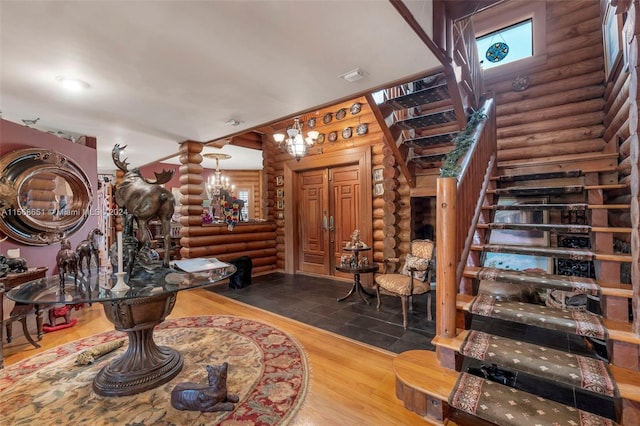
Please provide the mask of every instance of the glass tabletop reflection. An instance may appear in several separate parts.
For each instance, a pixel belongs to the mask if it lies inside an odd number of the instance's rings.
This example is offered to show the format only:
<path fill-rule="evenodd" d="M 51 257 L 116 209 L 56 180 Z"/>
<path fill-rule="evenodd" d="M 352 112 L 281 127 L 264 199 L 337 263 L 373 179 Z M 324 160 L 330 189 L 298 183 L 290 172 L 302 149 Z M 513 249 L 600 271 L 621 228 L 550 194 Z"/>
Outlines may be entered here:
<path fill-rule="evenodd" d="M 113 301 L 148 297 L 211 285 L 232 275 L 237 271 L 235 265 L 191 273 L 171 269 L 167 274 L 145 280 L 132 280 L 126 291 L 112 291 L 116 283 L 116 278 L 109 269 L 92 270 L 92 274 L 78 275 L 77 282 L 72 274 L 67 274 L 61 286 L 59 275 L 53 275 L 22 284 L 12 289 L 6 294 L 8 298 L 19 303 L 44 305 L 49 304 L 74 304 Z"/>

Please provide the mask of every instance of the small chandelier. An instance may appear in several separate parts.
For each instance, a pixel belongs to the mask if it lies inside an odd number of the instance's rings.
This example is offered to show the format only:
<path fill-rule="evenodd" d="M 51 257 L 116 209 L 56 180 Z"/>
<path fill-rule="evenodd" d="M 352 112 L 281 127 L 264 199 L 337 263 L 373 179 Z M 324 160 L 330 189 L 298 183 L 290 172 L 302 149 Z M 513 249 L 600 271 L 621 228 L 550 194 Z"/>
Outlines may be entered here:
<path fill-rule="evenodd" d="M 210 199 L 220 196 L 223 191 L 232 193 L 235 189 L 235 185 L 230 185 L 229 178 L 222 175 L 222 173 L 219 167 L 219 159 L 228 159 L 232 157 L 228 154 L 218 153 L 208 153 L 203 155 L 206 158 L 215 159 L 216 163 L 214 174 L 210 175 L 205 186 Z"/>
<path fill-rule="evenodd" d="M 294 156 L 298 162 L 307 152 L 308 148 L 312 147 L 315 143 L 320 133 L 316 131 L 308 131 L 306 139 L 303 135 L 302 130 L 302 125 L 299 118 L 295 118 L 292 126 L 287 129 L 287 135 L 280 133 L 273 134 L 273 137 L 277 145 L 280 149 L 284 150 L 293 156 Z"/>

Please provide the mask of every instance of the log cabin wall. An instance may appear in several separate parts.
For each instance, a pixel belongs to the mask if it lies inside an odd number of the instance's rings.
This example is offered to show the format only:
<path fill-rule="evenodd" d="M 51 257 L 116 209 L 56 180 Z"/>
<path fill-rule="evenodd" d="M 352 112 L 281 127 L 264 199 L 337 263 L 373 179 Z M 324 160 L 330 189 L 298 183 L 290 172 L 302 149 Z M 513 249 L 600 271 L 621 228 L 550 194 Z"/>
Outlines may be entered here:
<path fill-rule="evenodd" d="M 604 119 L 604 66 L 600 11 L 600 5 L 593 1 L 546 1 L 546 60 L 525 69 L 512 69 L 505 73 L 499 67 L 485 72 L 485 89 L 495 93 L 497 117 L 498 160 L 502 165 L 518 163 L 560 156 L 602 152 L 606 146 Z M 526 81 L 524 90 L 513 89 L 517 79 Z"/>
<path fill-rule="evenodd" d="M 397 256 L 408 251 L 411 234 L 411 213 L 409 197 L 409 188 L 404 178 L 400 176 L 390 149 L 384 146 L 382 131 L 364 97 L 360 97 L 336 104 L 302 116 L 303 132 L 310 130 L 307 123 L 315 118 L 316 124 L 314 129 L 324 134 L 324 141 L 311 148 L 306 156 L 320 156 L 352 148 L 367 146 L 371 149 L 372 169 L 383 169 L 383 194 L 372 197 L 372 229 L 369 233 L 372 237 L 372 259 L 377 262 L 382 262 L 385 257 Z M 292 156 L 278 148 L 271 135 L 284 129 L 272 127 L 263 131 L 264 179 L 266 218 L 276 223 L 276 268 L 285 270 L 285 251 L 293 248 L 285 247 L 285 227 L 287 219 L 283 210 L 278 209 L 278 200 L 291 203 L 291 194 L 284 194 L 284 198 L 278 196 L 277 190 L 285 187 L 276 185 L 276 178 L 284 175 L 285 162 L 291 161 Z M 367 134 L 358 135 L 357 129 L 360 124 L 367 124 Z M 362 104 L 361 111 L 356 114 L 351 114 L 350 109 L 356 103 Z M 343 119 L 336 119 L 335 114 L 343 108 L 348 112 Z M 351 127 L 352 136 L 347 139 L 341 135 L 346 127 Z M 335 142 L 328 141 L 330 132 L 337 132 L 337 138 Z M 325 124 L 323 118 L 329 112 L 332 116 L 331 121 Z"/>

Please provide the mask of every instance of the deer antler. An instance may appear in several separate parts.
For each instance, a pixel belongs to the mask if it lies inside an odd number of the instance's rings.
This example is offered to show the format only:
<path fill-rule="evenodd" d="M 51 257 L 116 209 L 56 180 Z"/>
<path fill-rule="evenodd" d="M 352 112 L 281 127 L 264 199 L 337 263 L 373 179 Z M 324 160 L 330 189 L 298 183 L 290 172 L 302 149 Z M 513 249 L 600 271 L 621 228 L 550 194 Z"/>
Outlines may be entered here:
<path fill-rule="evenodd" d="M 172 170 L 167 170 L 163 169 L 163 171 L 159 173 L 158 172 L 154 172 L 154 173 L 156 177 L 155 183 L 150 180 L 144 179 L 149 183 L 162 184 L 166 183 L 171 180 L 174 174 L 175 170 L 171 169 Z"/>
<path fill-rule="evenodd" d="M 128 172 L 128 164 L 125 159 L 124 161 L 120 160 L 120 153 L 127 147 L 126 145 L 121 148 L 120 148 L 119 144 L 116 144 L 113 149 L 112 152 L 112 158 L 114 163 L 118 168 L 124 172 Z"/>

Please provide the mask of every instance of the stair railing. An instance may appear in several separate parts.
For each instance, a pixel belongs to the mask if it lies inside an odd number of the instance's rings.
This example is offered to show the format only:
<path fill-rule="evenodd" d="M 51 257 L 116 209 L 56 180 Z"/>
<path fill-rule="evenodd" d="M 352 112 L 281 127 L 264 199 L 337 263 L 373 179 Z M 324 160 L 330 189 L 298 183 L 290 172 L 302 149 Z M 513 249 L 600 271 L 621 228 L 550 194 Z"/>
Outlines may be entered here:
<path fill-rule="evenodd" d="M 436 276 L 437 289 L 436 294 L 436 335 L 444 337 L 456 337 L 456 297 L 459 292 L 468 293 L 470 289 L 461 288 L 462 274 L 471 245 L 482 204 L 496 156 L 497 148 L 495 103 L 493 99 L 487 99 L 479 111 L 487 117 L 479 123 L 476 128 L 469 132 L 472 141 L 467 151 L 458 159 L 459 171 L 456 177 L 441 177 L 437 179 L 437 209 L 436 257 L 437 261 Z"/>

